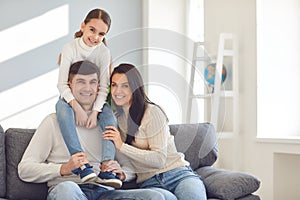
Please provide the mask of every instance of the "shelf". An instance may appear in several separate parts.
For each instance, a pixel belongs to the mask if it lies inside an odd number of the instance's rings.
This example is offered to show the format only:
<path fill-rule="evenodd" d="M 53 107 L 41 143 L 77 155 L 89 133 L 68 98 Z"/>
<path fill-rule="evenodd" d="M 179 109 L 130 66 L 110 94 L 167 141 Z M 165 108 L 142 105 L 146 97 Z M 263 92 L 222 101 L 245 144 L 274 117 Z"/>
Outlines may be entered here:
<path fill-rule="evenodd" d="M 234 54 L 233 50 L 229 50 L 225 49 L 223 53 L 224 56 L 233 56 Z"/>
<path fill-rule="evenodd" d="M 220 97 L 232 97 L 234 96 L 234 92 L 230 90 L 226 90 L 228 91 L 221 91 L 220 93 Z M 204 94 L 192 95 L 191 98 L 211 98 L 213 95 L 213 93 L 208 93 L 210 94 Z"/>

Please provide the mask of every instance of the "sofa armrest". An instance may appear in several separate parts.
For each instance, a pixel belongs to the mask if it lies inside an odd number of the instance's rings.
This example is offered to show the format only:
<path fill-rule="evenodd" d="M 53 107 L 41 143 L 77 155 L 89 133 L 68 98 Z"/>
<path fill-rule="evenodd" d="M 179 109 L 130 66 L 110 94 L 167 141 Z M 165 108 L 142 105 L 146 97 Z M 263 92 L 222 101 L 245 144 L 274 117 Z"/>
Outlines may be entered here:
<path fill-rule="evenodd" d="M 46 183 L 28 183 L 21 180 L 18 175 L 18 165 L 22 157 L 24 152 L 30 141 L 35 131 L 34 129 L 23 129 L 11 128 L 5 131 L 5 137 L 6 156 L 7 164 L 7 186 L 6 197 L 9 199 L 24 199 L 37 200 L 46 199 L 48 187 L 47 187 Z"/>
<path fill-rule="evenodd" d="M 216 133 L 213 125 L 209 123 L 197 123 L 193 124 L 174 124 L 170 125 L 170 131 L 174 138 L 175 144 L 178 151 L 185 154 L 185 159 L 190 162 L 190 165 L 192 168 L 194 170 L 204 166 L 211 166 L 217 159 L 218 153 Z"/>
<path fill-rule="evenodd" d="M 0 191 L 0 198 L 3 197 L 5 197 L 6 191 L 6 164 L 5 147 L 5 135 L 3 129 L 0 124 L 0 186 L 1 184 Z"/>
<path fill-rule="evenodd" d="M 231 199 L 238 199 L 249 195 L 257 190 L 260 186 L 260 181 L 254 176 L 250 174 L 242 172 L 238 172 L 220 169 L 208 166 L 206 167 L 202 167 L 196 170 L 196 171 L 202 178 L 206 188 L 208 198 Z"/>

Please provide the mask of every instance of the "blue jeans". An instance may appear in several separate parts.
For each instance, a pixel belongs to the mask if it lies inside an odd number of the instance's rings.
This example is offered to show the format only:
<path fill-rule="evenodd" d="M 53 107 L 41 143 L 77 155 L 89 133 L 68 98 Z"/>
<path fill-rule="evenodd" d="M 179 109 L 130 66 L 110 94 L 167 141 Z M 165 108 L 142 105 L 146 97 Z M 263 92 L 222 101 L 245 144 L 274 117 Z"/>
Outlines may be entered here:
<path fill-rule="evenodd" d="M 64 139 L 66 145 L 71 155 L 79 152 L 83 152 L 77 133 L 76 128 L 75 117 L 74 112 L 71 106 L 65 101 L 61 97 L 56 104 L 56 113 L 61 132 Z M 97 118 L 98 124 L 102 130 L 106 130 L 105 126 L 113 126 L 117 127 L 117 122 L 112 110 L 106 102 L 102 108 L 102 112 L 99 113 Z M 114 160 L 115 154 L 115 147 L 113 141 L 109 140 L 104 140 L 103 138 L 102 143 L 102 159 L 100 162 L 107 160 Z"/>
<path fill-rule="evenodd" d="M 140 188 L 150 188 L 154 190 L 159 191 L 164 194 L 166 199 L 172 199 L 169 192 L 168 194 L 166 191 L 167 190 L 174 194 L 178 200 L 206 200 L 206 192 L 205 187 L 199 175 L 195 174 L 193 170 L 189 166 L 177 168 L 163 173 L 158 174 L 147 180 L 139 184 Z M 160 190 L 164 188 L 166 190 Z"/>
<path fill-rule="evenodd" d="M 164 196 L 160 193 L 156 191 L 149 189 L 141 189 L 119 190 L 108 190 L 99 186 L 91 184 L 81 184 L 79 185 L 71 181 L 66 181 L 58 184 L 48 193 L 47 200 L 122 200 L 161 200 L 165 200 Z"/>

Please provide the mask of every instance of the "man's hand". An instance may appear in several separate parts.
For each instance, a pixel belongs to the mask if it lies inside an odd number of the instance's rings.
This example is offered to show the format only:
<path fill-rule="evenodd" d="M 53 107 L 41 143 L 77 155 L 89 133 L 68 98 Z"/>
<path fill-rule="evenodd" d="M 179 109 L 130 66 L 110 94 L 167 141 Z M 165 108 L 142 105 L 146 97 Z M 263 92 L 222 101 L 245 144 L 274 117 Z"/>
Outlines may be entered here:
<path fill-rule="evenodd" d="M 61 166 L 60 173 L 62 176 L 67 175 L 68 175 L 72 174 L 72 170 L 76 169 L 89 162 L 88 161 L 86 158 L 84 153 L 82 151 L 71 156 L 70 160 L 66 163 Z"/>
<path fill-rule="evenodd" d="M 70 104 L 74 111 L 75 115 L 75 121 L 77 126 L 84 126 L 82 127 L 86 126 L 88 118 L 88 115 L 87 114 L 78 102 L 75 99 L 71 101 Z"/>
<path fill-rule="evenodd" d="M 93 110 L 92 112 L 88 117 L 86 125 L 86 128 L 91 129 L 96 127 L 97 125 L 97 121 L 98 111 Z"/>
<path fill-rule="evenodd" d="M 114 160 L 108 160 L 110 161 L 106 161 L 102 162 L 101 167 L 100 165 L 100 170 L 103 171 L 113 172 L 113 173 L 117 174 L 117 175 L 120 179 L 120 180 L 124 181 L 126 177 L 124 172 L 118 162 Z"/>

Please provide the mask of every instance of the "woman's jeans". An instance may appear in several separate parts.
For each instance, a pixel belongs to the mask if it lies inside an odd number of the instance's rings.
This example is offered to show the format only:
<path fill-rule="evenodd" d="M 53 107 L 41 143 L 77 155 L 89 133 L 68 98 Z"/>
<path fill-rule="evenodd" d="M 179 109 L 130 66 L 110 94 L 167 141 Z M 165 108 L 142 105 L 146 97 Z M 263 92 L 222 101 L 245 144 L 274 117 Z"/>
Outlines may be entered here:
<path fill-rule="evenodd" d="M 74 112 L 71 106 L 65 101 L 60 97 L 56 105 L 56 113 L 61 132 L 64 139 L 66 145 L 71 155 L 79 152 L 83 152 L 77 133 L 76 128 L 75 117 Z M 113 126 L 117 127 L 117 122 L 112 110 L 109 105 L 105 103 L 102 108 L 102 112 L 99 113 L 97 118 L 98 124 L 103 131 L 106 130 L 105 126 Z M 100 162 L 107 160 L 114 160 L 115 152 L 115 147 L 113 141 L 109 140 L 104 140 L 103 138 L 102 143 L 102 159 Z"/>
<path fill-rule="evenodd" d="M 58 184 L 48 193 L 47 200 L 118 200 L 124 199 L 129 200 L 165 200 L 164 196 L 160 193 L 156 191 L 148 189 L 142 189 L 120 190 L 108 190 L 102 187 L 96 185 L 90 184 L 81 184 L 79 185 L 71 181 L 66 181 Z"/>
<path fill-rule="evenodd" d="M 195 174 L 193 170 L 188 166 L 184 167 L 177 168 L 163 173 L 158 174 L 147 180 L 139 184 L 140 188 L 150 188 L 158 191 L 164 194 L 166 199 L 172 199 L 170 192 L 176 196 L 178 200 L 206 200 L 206 192 L 205 187 L 199 175 Z M 166 190 L 160 190 L 164 188 Z"/>

